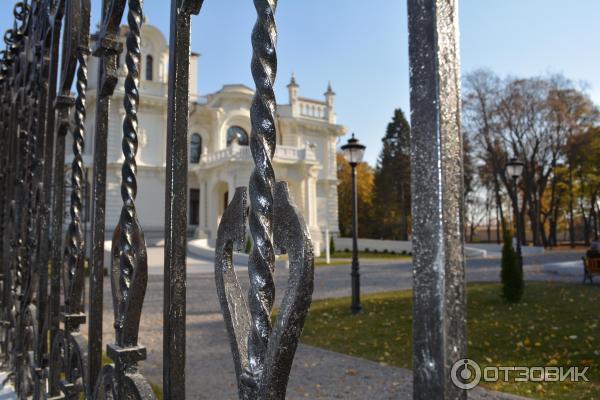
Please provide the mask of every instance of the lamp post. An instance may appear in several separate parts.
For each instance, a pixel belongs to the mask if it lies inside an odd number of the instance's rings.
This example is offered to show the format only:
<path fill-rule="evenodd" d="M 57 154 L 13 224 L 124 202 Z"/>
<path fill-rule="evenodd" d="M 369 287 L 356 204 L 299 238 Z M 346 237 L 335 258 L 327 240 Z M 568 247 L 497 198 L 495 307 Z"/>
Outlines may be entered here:
<path fill-rule="evenodd" d="M 353 221 L 352 226 L 353 231 L 352 254 L 351 284 L 352 290 L 352 299 L 351 310 L 353 314 L 359 313 L 362 308 L 360 301 L 360 280 L 357 242 L 358 230 L 358 216 L 357 195 L 356 168 L 363 158 L 366 146 L 360 144 L 358 139 L 352 133 L 352 136 L 345 145 L 341 147 L 345 158 L 351 166 L 352 172 Z"/>
<path fill-rule="evenodd" d="M 522 175 L 524 167 L 524 163 L 516 158 L 511 158 L 506 165 L 506 173 L 513 181 L 514 196 L 513 203 L 515 211 L 516 230 L 517 236 L 517 241 L 516 248 L 518 263 L 519 267 L 522 272 L 523 269 L 523 264 L 521 248 L 521 227 L 519 215 L 518 195 L 517 186 L 517 182 L 518 178 Z"/>

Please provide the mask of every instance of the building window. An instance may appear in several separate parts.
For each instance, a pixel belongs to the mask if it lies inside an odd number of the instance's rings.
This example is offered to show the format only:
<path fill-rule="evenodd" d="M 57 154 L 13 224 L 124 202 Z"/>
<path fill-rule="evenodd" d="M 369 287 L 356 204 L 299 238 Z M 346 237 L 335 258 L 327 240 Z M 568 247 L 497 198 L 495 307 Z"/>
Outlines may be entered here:
<path fill-rule="evenodd" d="M 227 146 L 228 146 L 235 142 L 239 145 L 247 146 L 249 143 L 249 137 L 246 131 L 242 127 L 238 126 L 231 126 L 227 131 Z"/>
<path fill-rule="evenodd" d="M 153 58 L 151 55 L 147 55 L 146 58 L 145 72 L 146 80 L 151 81 L 153 80 Z"/>
<path fill-rule="evenodd" d="M 202 139 L 200 135 L 201 134 L 195 133 L 191 135 L 190 156 L 190 162 L 194 164 L 198 164 L 200 161 L 202 150 Z"/>
<path fill-rule="evenodd" d="M 190 195 L 189 224 L 191 225 L 199 225 L 200 211 L 200 189 L 190 189 Z"/>

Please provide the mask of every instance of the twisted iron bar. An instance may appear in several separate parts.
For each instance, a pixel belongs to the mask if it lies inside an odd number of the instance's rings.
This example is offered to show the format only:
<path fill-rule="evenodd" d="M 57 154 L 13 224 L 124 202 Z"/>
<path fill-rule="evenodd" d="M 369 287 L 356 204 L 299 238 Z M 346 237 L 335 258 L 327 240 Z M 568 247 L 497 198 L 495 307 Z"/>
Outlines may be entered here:
<path fill-rule="evenodd" d="M 255 165 L 249 184 L 250 206 L 249 221 L 250 231 L 254 245 L 249 260 L 250 291 L 249 296 L 249 304 L 252 321 L 252 329 L 248 344 L 249 360 L 249 370 L 246 379 L 256 382 L 261 373 L 272 328 L 270 318 L 275 295 L 275 289 L 273 277 L 275 258 L 273 243 L 273 194 L 275 183 L 275 176 L 272 163 L 276 145 L 276 106 L 273 86 L 277 71 L 276 45 L 277 35 L 274 15 L 276 10 L 277 0 L 255 0 L 254 4 L 257 12 L 257 20 L 252 33 L 253 54 L 251 68 L 256 90 L 251 107 L 251 119 L 252 129 L 250 146 Z"/>
<path fill-rule="evenodd" d="M 281 400 L 285 398 L 287 383 L 298 341 L 311 302 L 314 274 L 314 261 L 312 243 L 305 223 L 290 198 L 286 182 L 276 182 L 272 162 L 276 144 L 276 104 L 273 88 L 277 67 L 275 13 L 277 0 L 254 0 L 258 18 L 252 34 L 253 56 L 251 65 L 256 91 L 251 107 L 252 132 L 250 145 L 255 165 L 249 184 L 250 210 L 246 216 L 246 188 L 237 188 L 235 195 L 223 214 L 218 231 L 215 255 L 215 280 L 222 310 L 229 336 L 237 377 L 239 398 L 243 400 Z M 233 248 L 241 249 L 244 236 L 247 216 L 254 245 L 249 261 L 250 286 L 247 305 L 233 267 Z M 289 254 L 290 270 L 287 286 L 274 328 L 270 323 L 275 293 L 273 276 L 275 267 L 275 251 Z"/>
<path fill-rule="evenodd" d="M 137 194 L 137 182 L 136 173 L 137 169 L 136 158 L 138 146 L 138 119 L 137 112 L 139 100 L 139 68 L 141 57 L 141 48 L 142 0 L 130 0 L 127 17 L 129 30 L 126 40 L 126 56 L 125 61 L 128 71 L 125 81 L 125 94 L 124 99 L 125 117 L 123 123 L 123 130 L 122 151 L 125 158 L 122 167 L 121 195 L 123 202 L 123 206 L 120 221 L 120 265 L 119 282 L 120 298 L 115 323 L 117 331 L 117 343 L 122 346 L 137 345 L 137 331 L 133 336 L 123 335 L 123 331 L 129 301 L 138 301 L 138 299 L 129 299 L 129 292 L 131 288 L 133 275 L 138 262 L 137 247 L 133 242 L 140 240 L 132 235 L 141 234 L 141 230 L 132 231 L 132 226 L 137 224 L 135 201 Z"/>
<path fill-rule="evenodd" d="M 67 247 L 66 251 L 68 259 L 67 270 L 68 278 L 65 283 L 65 304 L 69 313 L 83 313 L 83 274 L 84 246 L 81 222 L 82 196 L 82 188 L 84 177 L 83 154 L 85 143 L 86 98 L 87 78 L 87 56 L 90 51 L 86 48 L 79 48 L 77 54 L 78 63 L 76 88 L 77 94 L 75 105 L 73 137 L 73 159 L 71 167 L 71 198 L 70 215 L 71 219 L 67 234 Z"/>
<path fill-rule="evenodd" d="M 87 386 L 89 382 L 88 375 L 87 340 L 80 332 L 80 325 L 85 323 L 86 317 L 83 306 L 84 284 L 84 245 L 81 221 L 83 167 L 82 155 L 84 147 L 85 123 L 86 112 L 85 105 L 85 93 L 87 86 L 87 57 L 89 50 L 84 43 L 80 43 L 76 50 L 77 72 L 75 111 L 73 115 L 73 144 L 72 148 L 74 157 L 71 167 L 71 199 L 70 212 L 71 220 L 66 234 L 65 249 L 66 260 L 63 271 L 64 293 L 64 310 L 61 314 L 63 328 L 57 337 L 51 356 L 52 362 L 59 365 L 61 375 L 65 377 L 60 382 L 61 394 L 68 399 L 78 399 L 81 393 L 89 393 Z M 81 23 L 85 24 L 90 19 L 86 15 Z"/>
<path fill-rule="evenodd" d="M 141 57 L 141 40 L 142 6 L 140 0 L 130 0 L 127 18 L 129 30 L 126 40 L 126 46 L 127 50 L 126 55 L 125 62 L 127 66 L 128 73 L 125 80 L 125 95 L 123 104 L 126 112 L 123 124 L 123 135 L 122 148 L 125 159 L 122 171 L 122 180 L 121 193 L 123 202 L 128 211 L 129 223 L 135 218 L 135 200 L 137 193 L 137 184 L 136 171 L 137 167 L 135 158 L 138 146 L 138 121 L 137 112 L 139 100 L 139 68 Z"/>
<path fill-rule="evenodd" d="M 138 370 L 137 363 L 146 359 L 146 349 L 138 344 L 140 318 L 147 284 L 147 261 L 146 246 L 143 231 L 138 221 L 135 205 L 137 192 L 136 165 L 138 119 L 137 115 L 139 99 L 139 66 L 141 58 L 141 50 L 142 0 L 129 0 L 127 20 L 129 29 L 126 40 L 127 53 L 125 61 L 128 69 L 125 85 L 125 95 L 123 103 L 126 113 L 123 123 L 122 151 L 125 158 L 122 167 L 121 195 L 123 202 L 121 215 L 113 236 L 112 251 L 112 289 L 115 318 L 115 344 L 108 346 L 108 355 L 116 364 L 104 367 L 94 394 L 94 398 L 109 398 L 154 399 L 155 395 L 148 383 Z M 123 9 L 113 1 L 113 8 Z"/>

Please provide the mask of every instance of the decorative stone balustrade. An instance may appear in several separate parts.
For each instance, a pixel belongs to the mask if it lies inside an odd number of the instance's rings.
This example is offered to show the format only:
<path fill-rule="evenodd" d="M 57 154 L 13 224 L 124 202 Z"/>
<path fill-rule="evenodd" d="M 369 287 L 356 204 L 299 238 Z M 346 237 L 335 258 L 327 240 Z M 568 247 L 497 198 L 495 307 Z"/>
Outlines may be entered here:
<path fill-rule="evenodd" d="M 212 166 L 222 163 L 232 161 L 252 161 L 251 151 L 249 146 L 242 146 L 235 143 L 222 150 L 212 153 L 206 153 L 202 155 L 200 165 L 205 167 Z M 309 144 L 305 147 L 296 147 L 279 145 L 276 149 L 274 158 L 275 162 L 281 162 L 292 163 L 304 161 L 313 162 L 317 161 L 314 145 Z"/>
<path fill-rule="evenodd" d="M 327 105 L 323 102 L 321 102 L 309 99 L 298 99 L 298 109 L 301 116 L 307 118 L 312 118 L 322 120 L 327 120 L 328 116 Z"/>

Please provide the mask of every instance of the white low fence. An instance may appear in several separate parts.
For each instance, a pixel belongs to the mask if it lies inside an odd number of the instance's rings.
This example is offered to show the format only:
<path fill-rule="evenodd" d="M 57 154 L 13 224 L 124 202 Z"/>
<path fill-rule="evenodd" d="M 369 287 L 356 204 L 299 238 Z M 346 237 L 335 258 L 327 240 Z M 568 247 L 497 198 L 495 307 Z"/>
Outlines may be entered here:
<path fill-rule="evenodd" d="M 397 253 L 398 254 L 407 254 L 412 252 L 412 243 L 409 241 L 381 240 L 373 239 L 366 239 L 360 238 L 358 241 L 358 250 L 361 251 Z M 351 251 L 352 247 L 352 238 L 340 237 L 335 237 L 334 242 L 336 251 Z"/>
<path fill-rule="evenodd" d="M 383 240 L 358 238 L 358 250 L 364 252 L 370 252 L 404 254 L 408 254 L 412 255 L 412 241 Z M 486 245 L 474 244 L 467 244 L 465 247 L 465 254 L 467 258 L 495 257 L 500 256 L 501 246 L 493 244 Z M 352 248 L 352 238 L 342 237 L 335 237 L 334 242 L 336 251 L 350 251 Z M 543 252 L 543 248 L 531 248 L 523 247 L 523 255 L 538 254 Z"/>

